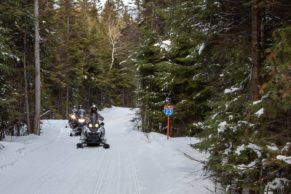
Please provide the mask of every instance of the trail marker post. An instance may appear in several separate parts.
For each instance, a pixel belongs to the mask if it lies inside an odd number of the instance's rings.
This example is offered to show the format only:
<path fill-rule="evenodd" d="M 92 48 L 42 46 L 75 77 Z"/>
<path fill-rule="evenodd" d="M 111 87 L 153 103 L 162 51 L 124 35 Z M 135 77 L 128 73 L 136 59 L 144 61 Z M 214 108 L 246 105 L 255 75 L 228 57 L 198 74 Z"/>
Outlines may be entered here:
<path fill-rule="evenodd" d="M 170 131 L 170 116 L 174 115 L 173 114 L 173 111 L 174 107 L 172 106 L 164 106 L 163 113 L 164 111 L 164 113 L 167 117 L 167 139 L 169 139 Z"/>

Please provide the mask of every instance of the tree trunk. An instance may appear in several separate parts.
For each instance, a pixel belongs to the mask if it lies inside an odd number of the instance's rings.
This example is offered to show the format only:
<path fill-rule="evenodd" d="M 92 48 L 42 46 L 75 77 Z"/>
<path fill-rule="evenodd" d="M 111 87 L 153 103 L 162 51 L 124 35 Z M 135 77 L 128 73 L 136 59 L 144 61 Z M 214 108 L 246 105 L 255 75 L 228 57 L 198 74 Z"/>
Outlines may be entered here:
<path fill-rule="evenodd" d="M 26 118 L 27 125 L 27 129 L 29 133 L 32 133 L 31 129 L 30 120 L 30 112 L 29 107 L 28 90 L 28 84 L 26 68 L 26 48 L 27 50 L 26 43 L 27 45 L 26 37 L 27 33 L 25 28 L 23 42 L 24 49 L 23 54 L 23 64 L 24 72 L 23 70 L 24 74 L 24 88 L 25 102 Z"/>
<path fill-rule="evenodd" d="M 137 21 L 140 21 L 141 17 L 141 1 L 139 0 L 135 0 L 136 7 L 137 11 Z"/>
<path fill-rule="evenodd" d="M 69 112 L 69 84 L 70 86 L 69 82 L 70 82 L 69 78 L 67 78 L 67 86 L 66 90 L 67 88 L 66 95 L 66 115 L 65 119 L 68 116 Z M 67 22 L 66 20 L 67 25 L 66 34 L 66 41 L 67 45 L 69 45 L 70 33 L 70 15 L 67 16 Z M 69 67 L 69 52 L 67 47 L 66 52 L 66 65 L 68 69 Z"/>
<path fill-rule="evenodd" d="M 112 43 L 112 47 L 111 58 L 110 70 L 112 70 L 114 62 L 115 62 L 115 43 Z"/>
<path fill-rule="evenodd" d="M 38 0 L 34 0 L 34 6 L 35 26 L 35 109 L 34 128 L 34 133 L 38 135 L 40 135 L 40 115 L 41 103 L 40 105 L 41 97 L 41 90 L 40 71 L 40 65 L 39 44 L 40 40 L 39 33 L 39 4 Z"/>
<path fill-rule="evenodd" d="M 115 54 L 116 38 L 118 38 L 114 36 L 116 36 L 114 32 L 114 30 L 117 30 L 112 28 L 115 28 L 110 24 L 108 24 L 108 28 L 109 40 L 112 47 L 111 56 L 111 62 L 109 71 L 111 71 L 112 68 L 115 61 Z"/>
<path fill-rule="evenodd" d="M 260 4 L 261 0 L 252 0 L 251 9 L 251 48 L 252 46 L 251 52 L 252 62 L 251 66 L 250 85 L 250 100 L 255 101 L 259 100 L 260 98 L 259 90 L 260 84 L 260 74 L 262 58 L 262 47 L 260 47 L 264 44 L 261 42 L 262 29 L 263 29 L 260 10 Z M 243 193 L 254 194 L 256 193 L 256 191 L 251 189 L 247 187 L 243 189 Z M 250 135 L 250 128 L 246 128 L 245 131 L 245 136 L 247 141 Z M 249 178 L 245 178 L 245 183 L 250 183 L 250 182 Z M 249 160 L 251 158 L 250 153 L 248 156 Z M 247 116 L 250 117 L 250 111 Z"/>
<path fill-rule="evenodd" d="M 66 98 L 66 117 L 64 118 L 67 118 L 69 114 L 69 84 L 67 84 Z"/>
<path fill-rule="evenodd" d="M 260 96 L 259 95 L 260 76 L 261 62 L 261 40 L 260 36 L 261 30 L 260 32 L 261 24 L 260 11 L 259 6 L 260 0 L 252 0 L 251 14 L 252 20 L 251 28 L 251 33 L 252 43 L 251 41 L 252 47 L 252 64 L 251 68 L 250 85 L 250 98 L 253 102 L 254 101 L 258 100 Z"/>

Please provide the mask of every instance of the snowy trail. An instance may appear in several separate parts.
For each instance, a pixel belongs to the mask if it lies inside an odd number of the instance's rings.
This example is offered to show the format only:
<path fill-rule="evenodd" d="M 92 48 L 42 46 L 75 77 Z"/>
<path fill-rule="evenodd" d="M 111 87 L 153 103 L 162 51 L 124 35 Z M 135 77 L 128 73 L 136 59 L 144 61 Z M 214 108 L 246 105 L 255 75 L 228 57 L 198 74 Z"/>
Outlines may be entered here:
<path fill-rule="evenodd" d="M 165 136 L 154 133 L 149 134 L 149 142 L 143 133 L 132 130 L 133 123 L 130 122 L 134 115 L 134 110 L 114 107 L 100 112 L 105 118 L 106 136 L 111 147 L 110 149 L 106 150 L 101 147 L 90 147 L 82 149 L 76 149 L 76 144 L 80 137 L 69 137 L 70 128 L 65 128 L 67 121 L 58 120 L 44 121 L 43 134 L 39 137 L 33 136 L 16 138 L 13 141 L 1 142 L 5 147 L 0 153 L 0 193 L 7 194 L 127 194 L 188 194 L 186 193 L 204 194 L 213 193 L 209 191 L 214 189 L 213 184 L 202 176 L 202 166 L 184 157 L 180 150 L 184 151 L 197 159 L 203 159 L 205 156 L 190 148 L 187 144 L 195 142 L 195 139 L 183 138 L 172 138 L 167 142 Z"/>

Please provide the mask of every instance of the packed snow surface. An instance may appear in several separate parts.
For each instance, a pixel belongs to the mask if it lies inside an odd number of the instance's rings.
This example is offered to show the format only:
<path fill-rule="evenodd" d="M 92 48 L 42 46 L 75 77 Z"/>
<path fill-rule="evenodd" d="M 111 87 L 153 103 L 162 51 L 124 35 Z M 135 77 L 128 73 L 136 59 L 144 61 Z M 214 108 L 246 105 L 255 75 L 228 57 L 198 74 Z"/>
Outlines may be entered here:
<path fill-rule="evenodd" d="M 9 137 L 2 144 L 2 149 L 0 149 L 0 193 L 7 194 L 97 194 L 189 194 L 191 193 L 206 194 L 213 193 L 214 187 L 212 182 L 203 176 L 202 165 L 199 163 L 186 157 L 184 153 L 197 160 L 205 160 L 206 156 L 191 148 L 189 144 L 197 142 L 195 138 L 171 138 L 167 141 L 165 136 L 157 133 L 144 134 L 134 130 L 134 123 L 130 121 L 134 116 L 136 110 L 115 107 L 110 109 L 105 109 L 101 113 L 105 118 L 106 136 L 111 148 L 106 150 L 101 147 L 88 147 L 81 149 L 76 149 L 76 144 L 79 140 L 79 137 L 69 137 L 70 129 L 65 127 L 68 121 L 63 120 L 47 120 L 43 121 L 42 132 L 41 136 Z"/>

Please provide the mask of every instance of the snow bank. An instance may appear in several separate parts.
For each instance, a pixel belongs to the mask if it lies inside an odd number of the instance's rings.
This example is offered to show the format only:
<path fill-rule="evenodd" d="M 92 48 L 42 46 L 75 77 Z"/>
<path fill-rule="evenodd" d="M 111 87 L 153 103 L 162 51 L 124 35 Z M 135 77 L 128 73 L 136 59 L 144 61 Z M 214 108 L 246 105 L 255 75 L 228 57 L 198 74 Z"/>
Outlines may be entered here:
<path fill-rule="evenodd" d="M 0 171 L 10 166 L 13 166 L 19 159 L 25 153 L 26 149 L 25 145 L 21 143 L 13 142 L 15 143 L 2 142 L 3 149 L 5 146 L 5 149 L 1 150 L 0 159 Z"/>

